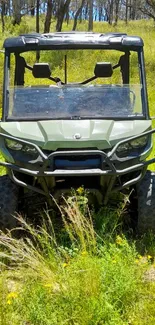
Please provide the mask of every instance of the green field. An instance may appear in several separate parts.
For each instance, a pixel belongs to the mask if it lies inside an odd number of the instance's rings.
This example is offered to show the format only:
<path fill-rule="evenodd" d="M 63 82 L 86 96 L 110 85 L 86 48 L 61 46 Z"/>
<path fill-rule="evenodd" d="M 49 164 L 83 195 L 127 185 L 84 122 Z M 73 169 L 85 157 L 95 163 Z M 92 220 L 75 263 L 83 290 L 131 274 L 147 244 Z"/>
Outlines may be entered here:
<path fill-rule="evenodd" d="M 87 209 L 87 195 L 82 188 L 79 188 L 68 201 L 64 200 L 63 205 L 59 208 L 59 216 L 54 214 L 51 222 L 50 211 L 42 212 L 42 222 L 40 227 L 34 227 L 18 216 L 21 227 L 19 239 L 14 238 L 11 233 L 5 234 L 0 232 L 0 325 L 141 325 L 155 325 L 155 236 L 151 233 L 138 237 L 128 227 L 124 227 L 124 220 L 127 215 L 128 198 L 124 196 L 117 204 L 117 208 L 105 208 L 96 213 Z M 141 36 L 145 44 L 145 54 L 149 100 L 151 117 L 155 115 L 155 80 L 154 76 L 155 70 L 155 27 L 153 21 L 142 21 L 131 22 L 126 26 L 122 21 L 115 28 L 105 23 L 94 23 L 94 31 L 102 32 L 117 31 L 125 32 L 129 34 Z M 13 28 L 8 18 L 6 24 L 6 31 L 4 35 L 0 34 L 0 41 L 1 47 L 5 38 L 17 34 L 34 31 L 35 21 L 29 17 L 24 17 L 20 26 Z M 78 25 L 78 30 L 87 30 L 86 22 Z M 94 61 L 90 61 L 85 73 L 89 73 L 89 69 L 94 68 Z M 53 74 L 61 73 L 61 69 L 55 64 Z M 63 30 L 71 30 L 72 22 L 68 25 L 63 24 Z M 82 65 L 81 56 L 76 55 L 77 65 Z M 0 67 L 2 71 L 3 64 L 3 54 L 1 54 Z M 43 29 L 43 17 L 41 17 L 41 29 Z M 51 30 L 54 30 L 55 23 L 53 20 Z M 72 68 L 70 78 L 76 69 Z M 77 75 L 83 77 L 78 70 Z M 32 82 L 29 75 L 27 81 Z M 2 74 L 0 82 L 2 83 Z"/>

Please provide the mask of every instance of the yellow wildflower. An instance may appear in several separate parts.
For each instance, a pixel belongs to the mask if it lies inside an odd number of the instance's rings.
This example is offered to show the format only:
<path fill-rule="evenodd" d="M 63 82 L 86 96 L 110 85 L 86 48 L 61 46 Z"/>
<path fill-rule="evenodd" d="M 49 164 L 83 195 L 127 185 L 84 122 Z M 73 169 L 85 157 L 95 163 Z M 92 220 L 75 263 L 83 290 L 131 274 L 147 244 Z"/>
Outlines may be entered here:
<path fill-rule="evenodd" d="M 43 285 L 45 286 L 43 287 L 50 288 L 52 287 L 52 284 L 50 283 L 48 283 Z"/>
<path fill-rule="evenodd" d="M 68 263 L 64 263 L 62 264 L 65 269 L 68 265 Z"/>
<path fill-rule="evenodd" d="M 18 295 L 17 292 L 10 292 L 7 296 L 8 302 L 10 299 L 14 299 L 17 298 Z"/>
<path fill-rule="evenodd" d="M 82 187 L 80 187 L 76 190 L 79 195 L 85 194 L 84 193 L 84 188 Z"/>
<path fill-rule="evenodd" d="M 118 235 L 116 238 L 116 244 L 121 245 L 123 244 L 123 239 Z"/>
<path fill-rule="evenodd" d="M 112 261 L 113 264 L 116 264 L 116 260 L 114 258 Z"/>
<path fill-rule="evenodd" d="M 138 259 L 141 260 L 143 257 L 140 255 L 138 255 Z"/>
<path fill-rule="evenodd" d="M 13 304 L 12 303 L 12 302 L 9 298 L 7 301 L 8 306 L 9 305 Z"/>
<path fill-rule="evenodd" d="M 82 251 L 81 254 L 82 256 L 86 256 L 87 255 L 87 251 Z"/>
<path fill-rule="evenodd" d="M 149 254 L 147 257 L 148 260 L 151 260 L 152 258 L 151 254 L 150 256 Z"/>
<path fill-rule="evenodd" d="M 136 259 L 135 262 L 137 264 L 139 264 L 139 259 Z"/>

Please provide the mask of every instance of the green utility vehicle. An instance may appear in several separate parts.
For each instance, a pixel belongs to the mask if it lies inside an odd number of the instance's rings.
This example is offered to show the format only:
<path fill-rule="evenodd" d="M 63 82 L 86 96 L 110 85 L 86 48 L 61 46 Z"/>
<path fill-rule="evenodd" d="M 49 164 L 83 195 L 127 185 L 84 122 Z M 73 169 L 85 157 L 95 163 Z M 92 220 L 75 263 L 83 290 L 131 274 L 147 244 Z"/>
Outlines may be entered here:
<path fill-rule="evenodd" d="M 155 159 L 147 159 L 152 149 L 152 135 L 155 131 L 151 127 L 151 119 L 149 115 L 143 49 L 143 42 L 141 38 L 118 33 L 101 34 L 97 33 L 81 33 L 72 32 L 68 33 L 32 34 L 6 39 L 4 43 L 5 54 L 2 119 L 0 123 L 0 149 L 4 158 L 0 161 L 0 165 L 6 167 L 7 175 L 0 177 L 0 221 L 2 226 L 8 228 L 16 226 L 16 220 L 12 217 L 18 209 L 18 204 L 21 198 L 36 197 L 52 204 L 52 196 L 59 198 L 62 194 L 68 193 L 72 187 L 77 188 L 82 185 L 95 197 L 99 204 L 106 204 L 112 192 L 127 189 L 136 191 L 138 203 L 138 227 L 140 231 L 148 228 L 155 229 L 155 175 L 151 172 L 146 172 L 148 165 L 154 163 Z"/>

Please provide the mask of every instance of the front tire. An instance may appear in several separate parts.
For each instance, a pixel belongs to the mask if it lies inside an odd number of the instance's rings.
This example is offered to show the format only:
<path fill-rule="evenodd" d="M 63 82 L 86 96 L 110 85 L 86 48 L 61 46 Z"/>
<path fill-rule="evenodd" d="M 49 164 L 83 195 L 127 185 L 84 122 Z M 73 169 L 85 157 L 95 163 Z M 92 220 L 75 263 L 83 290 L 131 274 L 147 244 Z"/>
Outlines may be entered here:
<path fill-rule="evenodd" d="M 144 177 L 141 182 L 137 184 L 138 207 L 138 231 L 139 233 L 143 233 L 150 230 L 154 232 L 155 232 L 155 172 L 147 171 Z"/>
<path fill-rule="evenodd" d="M 11 180 L 8 175 L 5 175 L 0 177 L 0 229 L 4 230 L 5 229 L 12 229 L 16 227 L 17 225 L 17 221 L 14 216 L 17 211 L 18 205 L 18 201 L 19 187 L 11 181 Z"/>

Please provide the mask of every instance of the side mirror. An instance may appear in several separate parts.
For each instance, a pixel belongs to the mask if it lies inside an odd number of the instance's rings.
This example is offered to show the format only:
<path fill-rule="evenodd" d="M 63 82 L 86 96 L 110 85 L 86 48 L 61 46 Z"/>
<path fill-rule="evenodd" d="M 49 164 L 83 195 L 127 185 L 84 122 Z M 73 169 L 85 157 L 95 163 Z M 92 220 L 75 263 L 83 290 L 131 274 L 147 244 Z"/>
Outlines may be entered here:
<path fill-rule="evenodd" d="M 51 70 L 48 63 L 37 63 L 35 64 L 34 65 L 32 71 L 33 76 L 36 78 L 50 78 L 51 74 Z"/>
<path fill-rule="evenodd" d="M 96 65 L 94 71 L 95 77 L 99 78 L 102 77 L 100 78 L 105 77 L 103 78 L 111 77 L 113 73 L 113 68 L 111 64 L 112 63 L 106 62 L 100 62 L 96 63 Z"/>

